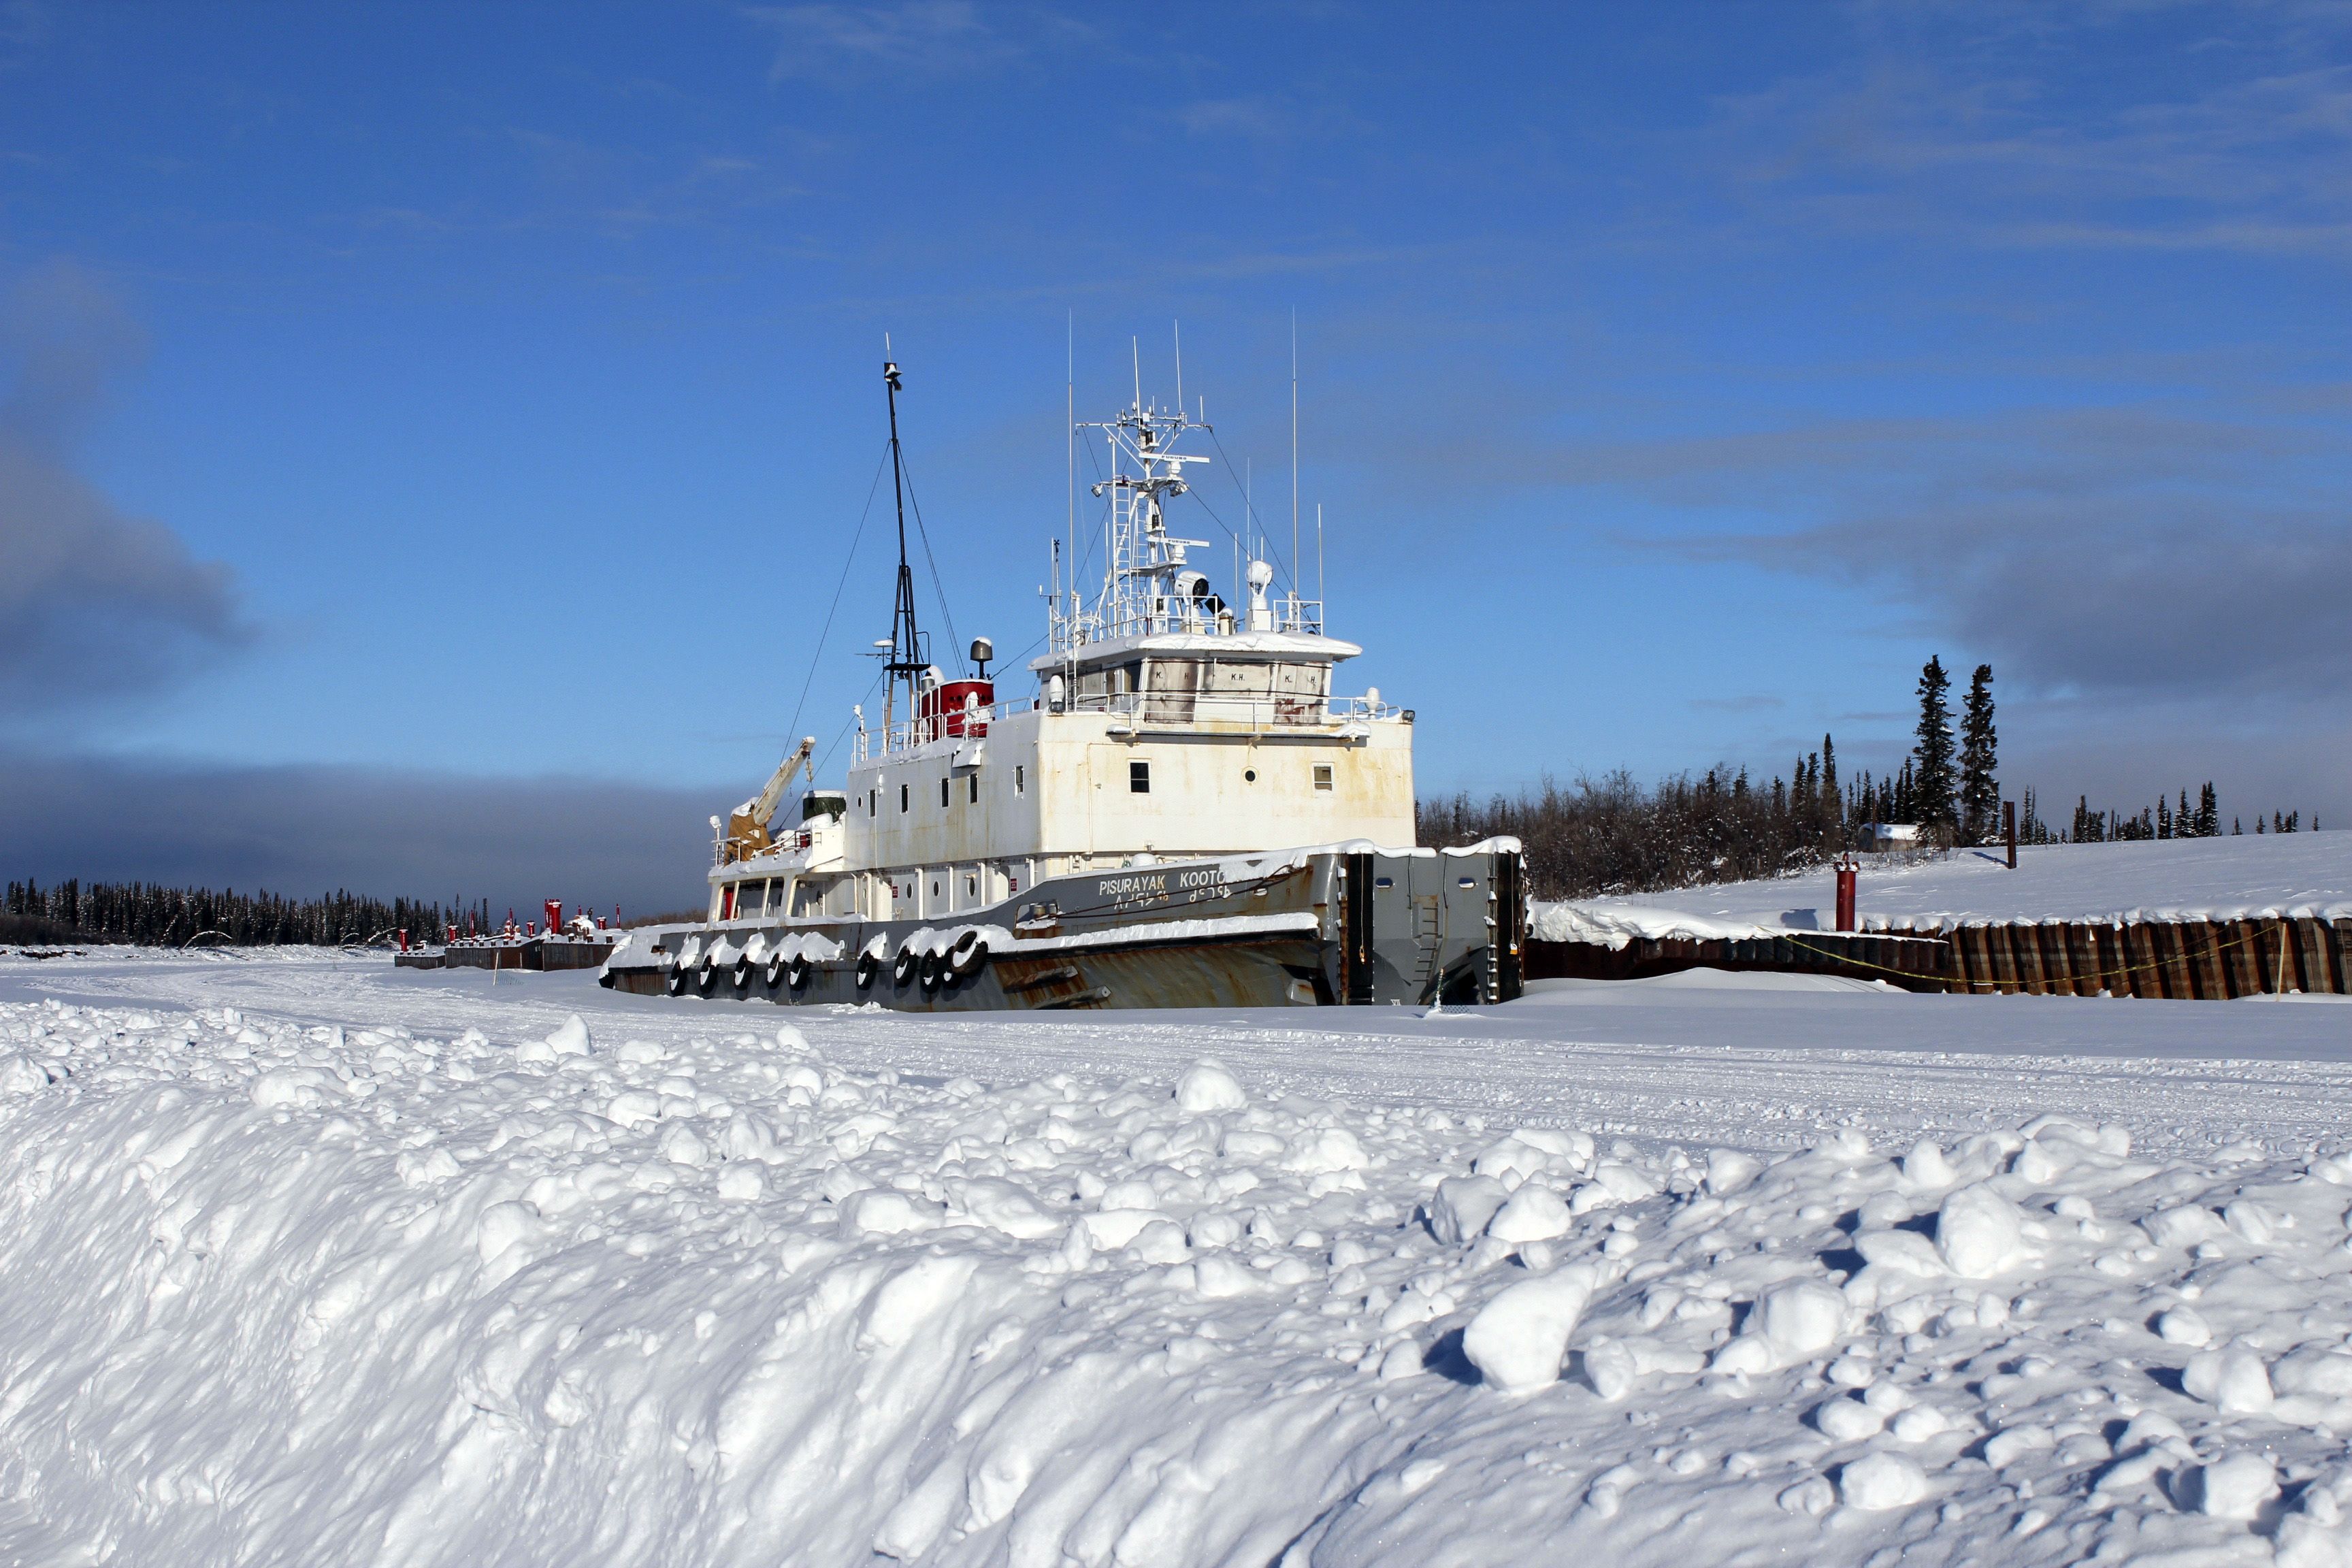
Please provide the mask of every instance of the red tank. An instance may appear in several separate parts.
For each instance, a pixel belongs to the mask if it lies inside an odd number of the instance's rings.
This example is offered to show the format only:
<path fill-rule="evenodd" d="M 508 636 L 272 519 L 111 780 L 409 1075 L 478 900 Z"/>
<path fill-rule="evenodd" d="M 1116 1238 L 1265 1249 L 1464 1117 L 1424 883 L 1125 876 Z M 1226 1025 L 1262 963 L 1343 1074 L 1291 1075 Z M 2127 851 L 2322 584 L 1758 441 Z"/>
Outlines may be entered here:
<path fill-rule="evenodd" d="M 984 737 L 987 728 L 985 713 L 993 702 L 993 682 L 987 679 L 950 680 L 921 693 L 918 717 L 924 722 L 926 737 L 976 735 Z M 966 707 L 968 699 L 972 700 L 980 711 L 967 730 Z"/>

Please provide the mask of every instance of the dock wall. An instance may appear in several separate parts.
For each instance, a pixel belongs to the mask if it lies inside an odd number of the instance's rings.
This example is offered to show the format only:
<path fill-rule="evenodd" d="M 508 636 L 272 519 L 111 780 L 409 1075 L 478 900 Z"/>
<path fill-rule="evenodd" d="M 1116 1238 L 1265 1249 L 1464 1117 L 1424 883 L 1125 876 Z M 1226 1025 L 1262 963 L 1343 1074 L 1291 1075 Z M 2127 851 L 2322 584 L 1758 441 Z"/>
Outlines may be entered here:
<path fill-rule="evenodd" d="M 1589 942 L 1528 941 L 1527 978 L 1638 979 L 1695 968 L 1828 974 L 1884 981 L 1911 991 L 2217 1000 L 2278 992 L 2352 994 L 2352 921 L 2303 916 L 2212 921 L 2051 921 L 1968 925 L 1936 933 L 1806 931 L 1749 938 L 1634 939 L 1620 949 Z"/>

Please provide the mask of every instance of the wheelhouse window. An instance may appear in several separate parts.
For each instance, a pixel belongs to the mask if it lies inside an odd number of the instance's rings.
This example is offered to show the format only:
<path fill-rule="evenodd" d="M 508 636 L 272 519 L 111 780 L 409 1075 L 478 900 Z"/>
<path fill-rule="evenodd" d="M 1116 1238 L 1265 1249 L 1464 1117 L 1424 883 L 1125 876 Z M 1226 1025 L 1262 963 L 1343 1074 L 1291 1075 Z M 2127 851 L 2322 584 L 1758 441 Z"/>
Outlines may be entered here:
<path fill-rule="evenodd" d="M 1333 765 L 1328 763 L 1313 763 L 1312 775 L 1313 787 L 1318 791 L 1330 791 L 1334 789 L 1334 773 Z"/>
<path fill-rule="evenodd" d="M 1129 792 L 1136 794 L 1150 794 L 1150 776 L 1149 761 L 1132 761 L 1129 765 Z"/>

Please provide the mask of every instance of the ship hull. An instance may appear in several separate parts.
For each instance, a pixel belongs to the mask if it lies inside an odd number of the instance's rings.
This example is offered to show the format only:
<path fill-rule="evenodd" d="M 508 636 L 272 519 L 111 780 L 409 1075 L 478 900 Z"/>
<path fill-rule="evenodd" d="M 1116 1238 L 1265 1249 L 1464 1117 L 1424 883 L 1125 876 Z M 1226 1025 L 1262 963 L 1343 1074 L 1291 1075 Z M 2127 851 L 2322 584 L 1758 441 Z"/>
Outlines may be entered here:
<path fill-rule="evenodd" d="M 608 960 L 599 978 L 606 987 L 648 995 L 794 1005 L 869 1005 L 919 1012 L 1486 1003 L 1517 996 L 1524 914 L 1516 850 L 1391 851 L 1349 847 L 1169 863 L 1054 879 L 997 906 L 896 921 L 840 920 L 709 922 L 648 929 Z"/>

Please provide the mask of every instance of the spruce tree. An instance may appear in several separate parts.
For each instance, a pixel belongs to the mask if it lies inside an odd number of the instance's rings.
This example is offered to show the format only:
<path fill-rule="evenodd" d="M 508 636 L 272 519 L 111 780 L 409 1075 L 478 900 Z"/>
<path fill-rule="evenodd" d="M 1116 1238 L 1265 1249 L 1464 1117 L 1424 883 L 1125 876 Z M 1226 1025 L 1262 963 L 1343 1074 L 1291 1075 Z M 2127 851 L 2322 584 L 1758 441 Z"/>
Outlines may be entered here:
<path fill-rule="evenodd" d="M 1989 842 L 1998 831 L 2000 795 L 1997 774 L 1997 739 L 1994 722 L 1994 703 L 1990 689 L 1993 672 L 1988 663 L 1976 667 L 1963 709 L 1959 791 L 1962 837 L 1967 842 Z"/>
<path fill-rule="evenodd" d="M 1924 667 L 1917 687 L 1919 711 L 1914 752 L 1913 786 L 1917 821 L 1924 826 L 1955 829 L 1959 826 L 1956 815 L 1953 731 L 1948 700 L 1950 681 L 1937 657 L 1932 657 Z"/>

